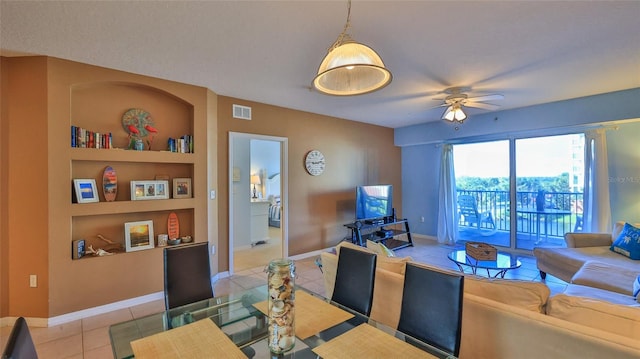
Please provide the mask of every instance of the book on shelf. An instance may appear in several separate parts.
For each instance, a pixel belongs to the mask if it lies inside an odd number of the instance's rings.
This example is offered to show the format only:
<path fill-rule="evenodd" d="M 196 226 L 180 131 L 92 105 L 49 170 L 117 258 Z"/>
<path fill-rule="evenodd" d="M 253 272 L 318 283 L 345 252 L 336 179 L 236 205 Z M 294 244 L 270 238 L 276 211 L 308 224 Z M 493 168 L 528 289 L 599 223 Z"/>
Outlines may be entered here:
<path fill-rule="evenodd" d="M 167 144 L 167 150 L 171 152 L 186 153 L 193 153 L 193 136 L 189 135 L 184 135 L 179 138 L 169 138 Z"/>
<path fill-rule="evenodd" d="M 71 147 L 80 148 L 87 148 L 108 149 L 112 149 L 112 133 L 101 133 L 92 131 L 79 127 L 75 126 L 71 126 Z"/>

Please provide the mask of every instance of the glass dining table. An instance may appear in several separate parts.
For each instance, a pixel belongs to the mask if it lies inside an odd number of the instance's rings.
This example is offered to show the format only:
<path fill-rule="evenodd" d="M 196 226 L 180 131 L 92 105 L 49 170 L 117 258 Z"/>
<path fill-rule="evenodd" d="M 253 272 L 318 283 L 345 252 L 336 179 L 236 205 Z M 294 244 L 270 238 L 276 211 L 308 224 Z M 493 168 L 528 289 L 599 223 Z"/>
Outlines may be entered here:
<path fill-rule="evenodd" d="M 371 357 L 371 350 L 378 354 L 389 353 L 393 356 L 400 355 L 404 357 L 429 358 L 454 358 L 456 357 L 417 339 L 411 337 L 338 304 L 330 301 L 300 286 L 296 286 L 296 342 L 293 349 L 283 354 L 274 354 L 269 352 L 267 316 L 259 308 L 267 299 L 267 285 L 262 285 L 254 288 L 189 304 L 166 311 L 112 325 L 108 330 L 115 359 L 134 358 L 135 354 L 131 343 L 146 338 L 156 337 L 162 333 L 170 334 L 174 330 L 196 322 L 209 320 L 218 328 L 249 358 L 310 358 Z M 297 303 L 302 298 L 312 297 L 321 301 L 313 302 L 313 307 L 321 307 L 325 304 L 342 309 L 349 314 L 350 319 L 320 330 L 309 332 L 309 325 L 314 322 L 314 317 L 306 316 L 308 323 L 298 325 L 298 318 L 303 319 L 305 306 Z M 225 353 L 210 353 L 212 358 L 226 358 Z M 304 330 L 310 333 L 301 339 L 298 334 Z M 319 314 L 316 321 L 321 321 L 323 314 Z M 352 345 L 348 340 L 356 341 L 358 345 Z M 362 357 L 358 354 L 357 350 L 362 350 Z M 336 345 L 345 345 L 344 350 Z M 363 336 L 356 339 L 356 335 Z"/>

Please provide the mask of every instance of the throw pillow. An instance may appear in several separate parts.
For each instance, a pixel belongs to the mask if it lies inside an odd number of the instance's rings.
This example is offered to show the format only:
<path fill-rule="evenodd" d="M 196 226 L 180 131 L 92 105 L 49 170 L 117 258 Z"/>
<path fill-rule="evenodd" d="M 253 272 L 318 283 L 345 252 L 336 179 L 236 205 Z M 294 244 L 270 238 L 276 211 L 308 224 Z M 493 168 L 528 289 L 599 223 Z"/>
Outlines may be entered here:
<path fill-rule="evenodd" d="M 632 292 L 637 301 L 640 302 L 640 295 L 639 297 L 640 291 L 640 274 L 635 280 L 633 284 L 633 290 Z"/>
<path fill-rule="evenodd" d="M 369 249 L 376 253 L 376 254 L 388 257 L 394 257 L 396 256 L 394 252 L 381 243 L 372 241 L 368 239 L 366 245 L 368 249 Z"/>
<path fill-rule="evenodd" d="M 635 227 L 626 222 L 621 232 L 610 248 L 613 251 L 635 260 L 640 260 L 640 229 Z"/>
<path fill-rule="evenodd" d="M 405 257 L 387 257 L 382 255 L 378 255 L 376 264 L 377 268 L 388 270 L 388 271 L 404 275 L 406 270 L 406 263 L 412 261 L 412 257 L 409 256 Z"/>

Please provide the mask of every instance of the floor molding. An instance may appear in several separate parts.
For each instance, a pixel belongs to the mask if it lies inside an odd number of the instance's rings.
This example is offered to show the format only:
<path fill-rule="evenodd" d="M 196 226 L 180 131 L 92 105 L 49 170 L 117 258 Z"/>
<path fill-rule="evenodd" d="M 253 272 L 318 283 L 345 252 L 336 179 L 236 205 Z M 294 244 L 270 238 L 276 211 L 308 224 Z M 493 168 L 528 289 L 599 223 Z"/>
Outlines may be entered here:
<path fill-rule="evenodd" d="M 135 306 L 164 298 L 164 292 L 157 292 L 142 296 L 128 299 L 82 310 L 65 314 L 58 316 L 49 318 L 25 317 L 29 326 L 34 327 L 51 327 L 67 323 L 85 318 Z M 328 249 L 318 250 L 297 255 L 288 257 L 294 260 L 300 260 L 319 255 Z M 0 327 L 12 326 L 17 317 L 4 317 L 0 319 Z M 226 271 L 218 273 L 211 278 L 212 284 L 223 278 L 229 277 L 229 271 Z"/>

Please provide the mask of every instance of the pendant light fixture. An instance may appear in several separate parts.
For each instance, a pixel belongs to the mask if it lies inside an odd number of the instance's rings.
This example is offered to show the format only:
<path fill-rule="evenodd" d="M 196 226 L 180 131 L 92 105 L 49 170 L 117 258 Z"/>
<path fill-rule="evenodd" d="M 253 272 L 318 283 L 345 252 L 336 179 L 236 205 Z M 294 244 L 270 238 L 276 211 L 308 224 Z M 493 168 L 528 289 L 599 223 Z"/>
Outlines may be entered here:
<path fill-rule="evenodd" d="M 350 25 L 350 18 L 351 0 L 349 0 L 347 20 L 344 29 L 332 46 L 328 49 L 328 53 L 322 62 L 313 81 L 313 87 L 319 91 L 328 95 L 347 96 L 365 94 L 381 89 L 390 83 L 392 79 L 390 71 L 386 69 L 382 60 L 378 54 L 368 46 L 355 42 L 347 32 Z"/>

